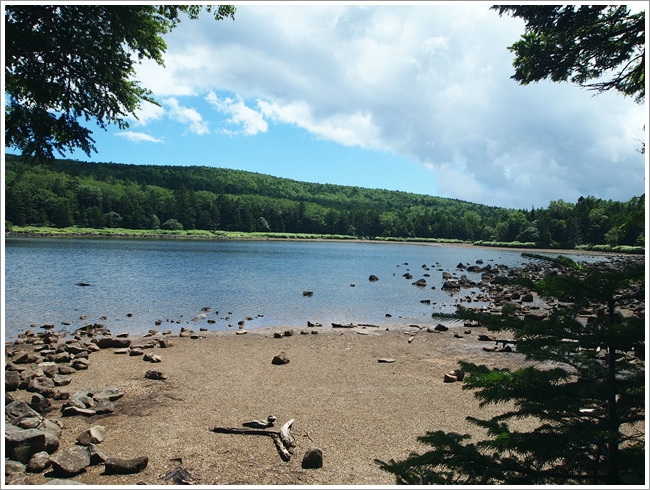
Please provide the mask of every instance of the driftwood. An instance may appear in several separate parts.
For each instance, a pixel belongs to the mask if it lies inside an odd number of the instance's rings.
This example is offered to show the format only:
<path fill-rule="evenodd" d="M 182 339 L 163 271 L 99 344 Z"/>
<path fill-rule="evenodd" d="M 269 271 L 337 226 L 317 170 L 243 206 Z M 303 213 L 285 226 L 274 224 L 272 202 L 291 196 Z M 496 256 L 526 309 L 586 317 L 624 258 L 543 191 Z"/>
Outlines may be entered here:
<path fill-rule="evenodd" d="M 290 433 L 290 428 L 295 419 L 291 419 L 278 430 L 232 427 L 227 427 L 219 426 L 215 427 L 210 431 L 217 433 L 244 434 L 247 435 L 261 435 L 268 436 L 272 438 L 280 455 L 284 461 L 289 461 L 291 457 L 291 449 L 296 445 L 294 440 Z"/>

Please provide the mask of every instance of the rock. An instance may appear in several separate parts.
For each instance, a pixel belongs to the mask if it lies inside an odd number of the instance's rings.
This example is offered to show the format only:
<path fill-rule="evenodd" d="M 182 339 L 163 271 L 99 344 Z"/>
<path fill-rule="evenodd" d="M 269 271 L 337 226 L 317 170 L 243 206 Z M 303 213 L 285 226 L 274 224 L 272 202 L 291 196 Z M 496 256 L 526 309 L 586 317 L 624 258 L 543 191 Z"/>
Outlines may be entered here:
<path fill-rule="evenodd" d="M 442 324 L 437 324 L 434 328 L 434 330 L 442 332 L 443 331 L 448 331 L 449 329 L 448 327 Z"/>
<path fill-rule="evenodd" d="M 75 401 L 82 403 L 84 407 L 88 408 L 94 406 L 95 402 L 93 398 L 94 392 L 93 388 L 85 388 L 87 389 L 80 390 L 74 393 L 71 397 L 70 402 Z"/>
<path fill-rule="evenodd" d="M 450 281 L 445 281 L 442 286 L 442 289 L 460 289 L 460 285 L 456 282 Z"/>
<path fill-rule="evenodd" d="M 23 472 L 16 473 L 11 473 L 5 477 L 4 483 L 8 486 L 11 485 L 30 485 L 30 481 L 27 475 Z"/>
<path fill-rule="evenodd" d="M 464 375 L 465 375 L 464 371 L 457 369 L 452 371 L 451 370 L 450 374 L 454 375 L 458 381 L 463 381 L 464 379 Z"/>
<path fill-rule="evenodd" d="M 381 358 L 377 360 L 379 361 L 377 362 L 382 363 L 392 363 L 396 362 L 396 360 L 392 358 Z"/>
<path fill-rule="evenodd" d="M 77 436 L 77 443 L 83 446 L 88 446 L 91 444 L 99 444 L 104 440 L 105 436 L 105 426 L 98 425 L 89 428 Z"/>
<path fill-rule="evenodd" d="M 34 454 L 30 459 L 27 465 L 27 471 L 33 473 L 41 473 L 46 469 L 51 466 L 51 459 L 50 454 L 46 451 L 41 451 Z"/>
<path fill-rule="evenodd" d="M 23 473 L 26 469 L 26 465 L 17 461 L 12 460 L 8 459 L 5 459 L 5 475 L 16 473 Z"/>
<path fill-rule="evenodd" d="M 20 463 L 27 464 L 32 455 L 41 451 L 45 451 L 46 445 L 46 437 L 44 432 L 38 429 L 26 429 L 24 430 L 16 430 L 8 432 L 5 429 L 5 455 L 11 459 Z"/>
<path fill-rule="evenodd" d="M 19 353 L 15 355 L 12 361 L 16 364 L 27 364 L 38 363 L 42 362 L 42 358 L 36 354 L 24 351 L 20 351 Z"/>
<path fill-rule="evenodd" d="M 318 334 L 318 331 L 317 330 L 313 330 L 309 332 L 312 334 Z"/>
<path fill-rule="evenodd" d="M 248 333 L 248 331 L 246 330 L 239 330 L 234 333 L 237 335 L 244 335 Z"/>
<path fill-rule="evenodd" d="M 276 338 L 281 338 L 283 337 L 282 333 L 278 332 L 274 332 L 273 337 Z"/>
<path fill-rule="evenodd" d="M 315 469 L 323 467 L 323 458 L 322 449 L 314 446 L 309 448 L 305 453 L 303 457 L 301 465 L 303 469 Z"/>
<path fill-rule="evenodd" d="M 123 332 L 121 333 L 116 335 L 117 338 L 127 338 L 129 336 L 129 332 Z"/>
<path fill-rule="evenodd" d="M 37 412 L 42 413 L 48 410 L 52 407 L 51 403 L 46 397 L 39 393 L 34 393 L 31 398 L 30 407 L 37 411 Z"/>
<path fill-rule="evenodd" d="M 313 291 L 303 291 L 303 293 L 302 293 L 304 297 L 312 297 L 313 295 Z"/>
<path fill-rule="evenodd" d="M 531 293 L 527 293 L 521 297 L 521 301 L 524 302 L 533 302 L 534 300 L 533 296 Z"/>
<path fill-rule="evenodd" d="M 375 282 L 379 280 L 379 278 L 375 275 L 370 275 L 369 277 L 369 281 L 371 282 Z"/>
<path fill-rule="evenodd" d="M 286 355 L 284 351 L 280 351 L 279 353 L 274 356 L 272 360 L 272 364 L 277 365 L 281 365 L 289 363 L 290 361 Z"/>
<path fill-rule="evenodd" d="M 426 287 L 427 283 L 425 279 L 420 279 L 412 283 L 414 285 L 420 287 Z"/>
<path fill-rule="evenodd" d="M 148 362 L 157 363 L 162 362 L 162 360 L 161 356 L 154 354 L 148 353 L 143 356 L 143 360 Z"/>
<path fill-rule="evenodd" d="M 21 379 L 20 374 L 16 371 L 5 371 L 5 391 L 16 391 L 21 383 Z"/>
<path fill-rule="evenodd" d="M 292 329 L 289 329 L 284 331 L 283 336 L 287 337 L 292 336 L 293 336 L 294 332 Z"/>
<path fill-rule="evenodd" d="M 457 382 L 457 378 L 455 375 L 448 373 L 447 372 L 444 376 L 443 381 L 445 383 Z"/>
<path fill-rule="evenodd" d="M 496 340 L 495 337 L 489 335 L 483 334 L 479 334 L 478 339 L 480 341 L 494 341 Z"/>
<path fill-rule="evenodd" d="M 90 466 L 90 457 L 87 449 L 82 446 L 74 446 L 58 454 L 51 458 L 52 467 L 55 473 L 70 476 L 81 473 L 86 467 Z"/>
<path fill-rule="evenodd" d="M 24 418 L 31 417 L 42 418 L 40 414 L 29 406 L 27 403 L 21 400 L 15 400 L 5 406 L 5 422 L 12 424 L 17 424 L 20 420 Z"/>
<path fill-rule="evenodd" d="M 56 374 L 52 379 L 54 386 L 65 386 L 69 384 L 70 384 L 72 378 L 68 375 L 66 375 Z"/>
<path fill-rule="evenodd" d="M 102 452 L 99 449 L 96 445 L 91 443 L 87 447 L 90 459 L 91 465 L 93 466 L 106 463 L 107 456 Z"/>
<path fill-rule="evenodd" d="M 74 359 L 71 364 L 72 367 L 77 370 L 83 370 L 88 369 L 89 365 L 89 360 L 84 358 L 80 358 L 78 359 Z"/>
<path fill-rule="evenodd" d="M 145 378 L 155 380 L 163 380 L 167 379 L 167 376 L 163 373 L 159 371 L 149 370 L 145 373 Z"/>
<path fill-rule="evenodd" d="M 116 474 L 127 474 L 138 473 L 147 467 L 148 459 L 145 455 L 137 458 L 128 459 L 112 457 L 106 458 L 105 465 L 105 474 L 109 475 Z"/>
<path fill-rule="evenodd" d="M 100 414 L 113 413 L 115 409 L 115 406 L 113 402 L 105 398 L 97 400 L 93 409 L 97 413 L 95 414 Z"/>
<path fill-rule="evenodd" d="M 118 400 L 124 396 L 124 392 L 121 391 L 115 387 L 110 387 L 100 392 L 95 394 L 94 394 L 93 398 L 97 401 L 103 399 L 107 399 L 111 401 L 115 401 Z"/>
<path fill-rule="evenodd" d="M 59 366 L 59 374 L 66 375 L 74 374 L 77 370 L 70 366 Z"/>
<path fill-rule="evenodd" d="M 141 356 L 144 354 L 142 350 L 140 349 L 134 348 L 129 351 L 129 356 Z"/>
<path fill-rule="evenodd" d="M 126 338 L 104 337 L 99 338 L 95 337 L 91 342 L 95 343 L 100 349 L 111 348 L 125 348 L 131 346 L 131 340 Z"/>
<path fill-rule="evenodd" d="M 160 339 L 158 343 L 159 343 L 159 347 L 164 348 L 168 348 L 172 346 L 173 344 L 171 340 L 169 339 Z"/>
<path fill-rule="evenodd" d="M 24 429 L 30 429 L 37 428 L 41 424 L 43 419 L 39 417 L 26 417 L 21 419 L 18 423 L 18 427 Z"/>

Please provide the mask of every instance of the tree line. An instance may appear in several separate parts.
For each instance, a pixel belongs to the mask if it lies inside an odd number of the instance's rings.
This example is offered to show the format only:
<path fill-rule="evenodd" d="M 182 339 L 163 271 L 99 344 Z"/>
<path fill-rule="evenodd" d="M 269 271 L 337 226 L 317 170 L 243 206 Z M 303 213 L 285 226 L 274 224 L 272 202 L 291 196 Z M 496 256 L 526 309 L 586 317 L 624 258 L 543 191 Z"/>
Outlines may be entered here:
<path fill-rule="evenodd" d="M 229 231 L 334 234 L 368 238 L 385 237 L 452 239 L 470 241 L 523 242 L 543 247 L 571 248 L 582 244 L 643 245 L 643 229 L 634 225 L 621 228 L 631 213 L 645 203 L 637 197 L 625 203 L 582 196 L 575 204 L 560 200 L 552 201 L 547 208 L 518 210 L 481 205 L 458 200 L 396 191 L 327 184 L 307 183 L 246 171 L 200 166 L 150 166 L 58 160 L 53 163 L 33 165 L 14 155 L 6 155 L 5 188 L 7 221 L 16 226 L 35 226 L 147 229 L 224 230 Z"/>

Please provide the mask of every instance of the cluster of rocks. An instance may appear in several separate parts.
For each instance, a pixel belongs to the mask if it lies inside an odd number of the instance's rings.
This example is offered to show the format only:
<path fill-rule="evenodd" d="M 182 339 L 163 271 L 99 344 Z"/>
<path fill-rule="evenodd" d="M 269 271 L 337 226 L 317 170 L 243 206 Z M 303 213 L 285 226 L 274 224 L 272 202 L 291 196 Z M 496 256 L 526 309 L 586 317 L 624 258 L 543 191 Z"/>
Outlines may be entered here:
<path fill-rule="evenodd" d="M 87 467 L 101 464 L 105 465 L 105 474 L 122 474 L 139 472 L 147 466 L 148 460 L 145 456 L 129 459 L 108 457 L 99 450 L 98 445 L 105 439 L 105 428 L 99 425 L 91 427 L 78 435 L 76 445 L 59 452 L 60 439 L 64 426 L 57 418 L 45 418 L 46 409 L 20 400 L 10 400 L 10 395 L 6 395 L 5 416 L 5 484 L 30 485 L 28 473 L 41 473 L 50 467 L 53 476 L 61 478 L 73 477 L 84 471 Z M 98 406 L 103 403 L 110 404 L 124 395 L 116 389 L 110 388 L 100 393 L 94 394 L 91 389 L 80 391 L 71 396 L 63 406 L 63 415 L 87 415 L 102 413 Z M 81 410 L 81 412 L 70 412 L 70 408 Z M 97 409 L 80 408 L 92 406 Z"/>

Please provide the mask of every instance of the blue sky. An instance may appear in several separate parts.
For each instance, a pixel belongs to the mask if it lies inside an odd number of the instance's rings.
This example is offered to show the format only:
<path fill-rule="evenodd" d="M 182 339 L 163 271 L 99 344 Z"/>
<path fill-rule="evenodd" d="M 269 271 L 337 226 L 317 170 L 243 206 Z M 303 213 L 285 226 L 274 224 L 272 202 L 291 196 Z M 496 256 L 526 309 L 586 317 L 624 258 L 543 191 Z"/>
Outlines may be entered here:
<path fill-rule="evenodd" d="M 421 193 L 510 208 L 546 207 L 553 200 L 575 201 L 582 195 L 623 201 L 645 192 L 647 164 L 639 150 L 647 117 L 647 108 L 617 94 L 596 94 L 571 84 L 544 82 L 521 87 L 511 79 L 513 55 L 506 49 L 524 32 L 524 22 L 490 11 L 490 3 L 399 3 L 391 4 L 238 4 L 235 19 L 216 22 L 205 12 L 198 21 L 185 20 L 166 37 L 165 68 L 145 60 L 136 73 L 162 106 L 145 105 L 127 131 L 112 127 L 106 132 L 92 125 L 98 153 L 91 156 L 91 161 L 167 165 L 203 165 L 240 169 L 311 182 L 332 183 Z M 79 150 L 68 157 L 89 160 Z"/>

